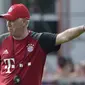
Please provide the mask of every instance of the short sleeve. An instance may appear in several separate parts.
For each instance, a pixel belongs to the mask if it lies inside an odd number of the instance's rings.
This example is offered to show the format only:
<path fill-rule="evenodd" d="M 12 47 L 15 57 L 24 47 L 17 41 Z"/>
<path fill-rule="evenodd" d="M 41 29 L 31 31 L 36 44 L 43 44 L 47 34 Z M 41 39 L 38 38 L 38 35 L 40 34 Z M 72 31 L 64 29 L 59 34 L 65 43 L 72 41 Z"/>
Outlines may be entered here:
<path fill-rule="evenodd" d="M 48 53 L 54 51 L 58 51 L 61 45 L 55 45 L 56 39 L 57 34 L 50 33 L 46 32 L 42 33 L 42 34 L 39 39 L 39 42 L 41 47 L 44 51 Z"/>
<path fill-rule="evenodd" d="M 1 34 L 0 37 L 0 63 L 1 61 L 1 46 L 4 39 L 9 36 L 9 33 L 3 33 L 5 34 Z"/>

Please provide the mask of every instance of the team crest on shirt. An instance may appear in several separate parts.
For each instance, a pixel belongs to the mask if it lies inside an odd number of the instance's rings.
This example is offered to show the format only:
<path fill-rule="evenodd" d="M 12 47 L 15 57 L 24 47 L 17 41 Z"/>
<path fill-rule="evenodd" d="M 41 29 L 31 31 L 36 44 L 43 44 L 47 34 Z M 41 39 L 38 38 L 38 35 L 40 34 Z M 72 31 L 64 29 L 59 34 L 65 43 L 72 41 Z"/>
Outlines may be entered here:
<path fill-rule="evenodd" d="M 32 52 L 34 49 L 34 44 L 28 44 L 27 48 L 28 52 Z"/>

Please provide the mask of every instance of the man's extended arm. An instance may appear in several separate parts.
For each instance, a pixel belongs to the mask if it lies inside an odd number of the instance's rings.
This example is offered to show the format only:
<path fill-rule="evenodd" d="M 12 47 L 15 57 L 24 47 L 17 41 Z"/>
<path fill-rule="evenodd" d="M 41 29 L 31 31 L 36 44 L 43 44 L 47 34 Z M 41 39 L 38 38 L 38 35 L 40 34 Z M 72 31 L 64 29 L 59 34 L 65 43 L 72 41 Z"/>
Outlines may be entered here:
<path fill-rule="evenodd" d="M 77 37 L 83 33 L 85 32 L 85 26 L 77 26 L 79 27 L 74 27 L 66 30 L 63 32 L 58 34 L 56 38 L 56 44 L 61 44 L 69 41 Z"/>

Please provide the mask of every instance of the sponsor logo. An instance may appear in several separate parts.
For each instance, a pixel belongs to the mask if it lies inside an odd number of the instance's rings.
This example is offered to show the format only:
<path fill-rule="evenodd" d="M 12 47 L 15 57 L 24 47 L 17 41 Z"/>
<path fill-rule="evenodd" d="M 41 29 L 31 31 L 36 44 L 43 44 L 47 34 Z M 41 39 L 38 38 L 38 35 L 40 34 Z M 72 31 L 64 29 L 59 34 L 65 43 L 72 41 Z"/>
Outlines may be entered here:
<path fill-rule="evenodd" d="M 13 58 L 9 58 L 7 59 L 3 59 L 3 62 L 5 65 L 3 69 L 5 72 L 5 73 L 6 73 L 10 73 L 8 74 L 12 73 L 12 69 L 15 69 L 15 59 Z M 19 63 L 19 68 L 23 68 L 24 66 L 24 64 L 23 63 Z M 27 62 L 27 65 L 28 67 L 31 66 L 32 63 L 31 62 Z M 1 74 L 3 74 L 4 72 L 1 71 Z M 5 70 L 6 70 L 7 71 L 5 71 Z"/>

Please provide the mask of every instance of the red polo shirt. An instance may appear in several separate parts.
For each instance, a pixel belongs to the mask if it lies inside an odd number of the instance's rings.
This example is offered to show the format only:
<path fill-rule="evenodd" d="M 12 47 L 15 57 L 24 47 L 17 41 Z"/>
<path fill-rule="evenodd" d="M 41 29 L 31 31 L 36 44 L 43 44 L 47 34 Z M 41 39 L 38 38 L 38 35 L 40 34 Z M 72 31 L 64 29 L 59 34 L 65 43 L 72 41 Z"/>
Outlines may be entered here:
<path fill-rule="evenodd" d="M 17 83 L 21 85 L 41 85 L 42 76 L 43 74 L 43 70 L 46 58 L 46 54 L 55 50 L 58 51 L 60 47 L 60 45 L 56 45 L 55 47 L 56 34 L 46 33 L 38 33 L 31 31 L 29 31 L 29 35 L 25 38 L 21 40 L 14 40 L 12 36 L 11 36 L 7 33 L 3 35 L 0 36 L 1 44 L 0 43 L 1 47 L 0 51 L 1 61 L 1 68 L 0 81 L 0 85 L 15 85 L 15 83 Z"/>

